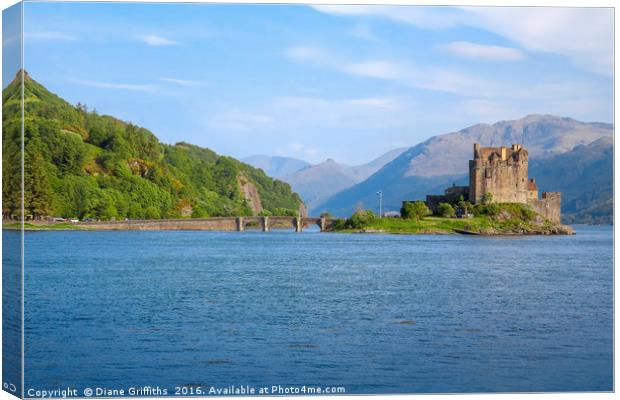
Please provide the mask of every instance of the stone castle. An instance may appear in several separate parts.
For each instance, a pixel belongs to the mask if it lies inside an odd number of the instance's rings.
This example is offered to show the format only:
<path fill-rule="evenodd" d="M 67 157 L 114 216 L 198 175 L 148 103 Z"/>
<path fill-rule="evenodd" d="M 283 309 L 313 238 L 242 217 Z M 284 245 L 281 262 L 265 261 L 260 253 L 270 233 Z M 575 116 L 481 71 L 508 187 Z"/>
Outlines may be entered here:
<path fill-rule="evenodd" d="M 544 217 L 555 223 L 560 223 L 561 215 L 561 192 L 543 192 L 540 199 L 538 195 L 538 190 L 535 180 L 528 177 L 528 152 L 522 145 L 514 144 L 510 147 L 481 147 L 477 142 L 474 146 L 474 157 L 469 162 L 469 186 L 453 186 L 445 190 L 444 195 L 428 195 L 426 201 L 427 205 L 434 213 L 441 202 L 456 203 L 462 197 L 474 204 L 481 204 L 490 193 L 493 202 L 502 203 L 517 203 L 528 204 L 537 212 Z"/>

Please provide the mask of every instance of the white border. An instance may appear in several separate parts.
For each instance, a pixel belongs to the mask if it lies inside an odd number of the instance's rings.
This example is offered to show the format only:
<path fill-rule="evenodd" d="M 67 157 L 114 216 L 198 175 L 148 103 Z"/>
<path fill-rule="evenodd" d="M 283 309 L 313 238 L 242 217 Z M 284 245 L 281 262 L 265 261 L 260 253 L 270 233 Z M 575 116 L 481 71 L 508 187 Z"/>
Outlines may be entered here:
<path fill-rule="evenodd" d="M 593 0 L 589 1 L 577 0 L 536 0 L 500 2 L 496 0 L 476 0 L 472 1 L 458 0 L 421 0 L 341 0 L 337 1 L 321 0 L 304 1 L 300 0 L 283 0 L 276 3 L 292 4 L 355 4 L 414 5 L 421 5 L 442 6 L 446 5 L 465 6 L 545 6 L 568 7 L 608 7 L 615 8 L 615 2 L 611 0 Z M 615 398 L 615 393 L 554 393 L 550 394 L 528 393 L 526 394 L 475 394 L 441 395 L 421 395 L 337 396 L 338 399 L 349 399 L 354 400 L 363 397 L 368 397 L 388 399 L 418 399 L 423 400 L 458 399 L 462 398 L 469 399 L 482 397 L 496 399 L 505 399 L 509 400 L 542 398 L 549 399 L 608 399 Z M 616 217 L 618 209 L 616 198 L 616 189 L 620 183 L 619 166 L 616 162 L 615 151 L 615 130 L 614 132 L 614 267 L 619 256 L 616 251 L 615 238 L 620 231 L 616 223 Z M 614 268 L 614 388 L 617 381 L 617 367 L 618 341 L 615 340 L 618 332 L 615 303 L 615 296 L 617 285 Z M 616 76 L 618 68 L 615 57 L 618 41 L 618 33 L 614 30 L 614 127 L 617 108 L 615 97 L 617 86 Z M 275 3 L 277 1 L 254 0 L 220 0 L 216 3 L 250 3 L 254 4 L 269 3 Z M 157 0 L 150 0 L 147 2 L 160 3 L 209 3 L 209 1 Z M 24 292 L 23 278 L 24 244 L 22 230 L 22 322 L 24 315 L 24 304 L 23 300 Z M 3 10 L 19 2 L 13 0 L 0 0 L 0 6 Z M 295 396 L 300 399 L 326 399 L 335 396 Z M 16 398 L 5 392 L 0 390 L 0 400 L 7 400 Z M 23 40 L 23 3 L 21 14 L 22 20 L 22 58 L 21 62 L 24 67 Z M 25 359 L 22 351 L 22 396 L 23 398 L 24 382 L 23 370 Z M 24 327 L 22 323 L 22 349 L 24 344 Z M 22 187 L 24 162 L 22 149 Z M 240 397 L 218 397 L 230 399 L 243 399 Z M 106 0 L 110 2 L 128 2 L 121 0 Z M 79 2 L 79 0 L 62 0 L 68 2 Z M 22 217 L 23 215 L 23 189 L 22 191 Z M 23 86 L 22 88 L 22 113 L 23 111 Z M 129 0 L 129 2 L 142 2 L 144 1 Z M 614 28 L 616 20 L 614 11 Z M 2 23 L 0 17 L 0 33 Z M 0 288 L 0 303 L 1 301 L 1 286 Z M 0 352 L 1 350 L 1 335 L 0 337 Z M 255 396 L 260 399 L 265 396 Z M 23 131 L 23 117 L 22 119 L 22 133 Z M 162 399 L 170 399 L 170 396 Z"/>

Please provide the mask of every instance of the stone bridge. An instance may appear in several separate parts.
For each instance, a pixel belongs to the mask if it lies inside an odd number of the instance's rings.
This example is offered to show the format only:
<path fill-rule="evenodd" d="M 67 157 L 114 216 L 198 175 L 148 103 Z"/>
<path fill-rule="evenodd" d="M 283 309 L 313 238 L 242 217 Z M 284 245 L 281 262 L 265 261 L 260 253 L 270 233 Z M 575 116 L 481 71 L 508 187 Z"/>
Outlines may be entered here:
<path fill-rule="evenodd" d="M 77 222 L 73 224 L 91 230 L 194 230 L 217 231 L 243 231 L 253 229 L 257 229 L 267 232 L 273 229 L 292 229 L 296 232 L 300 232 L 305 228 L 316 224 L 322 233 L 334 222 L 326 218 L 275 216 L 264 217 L 258 216 L 245 216 L 243 217 L 224 217 L 177 219 L 143 220 L 108 221 Z"/>

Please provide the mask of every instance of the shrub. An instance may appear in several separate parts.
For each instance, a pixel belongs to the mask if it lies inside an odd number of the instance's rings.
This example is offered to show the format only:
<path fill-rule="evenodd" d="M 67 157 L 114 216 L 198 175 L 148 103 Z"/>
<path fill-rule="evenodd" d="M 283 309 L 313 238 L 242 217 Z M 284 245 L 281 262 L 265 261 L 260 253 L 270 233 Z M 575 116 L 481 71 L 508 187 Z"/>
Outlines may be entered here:
<path fill-rule="evenodd" d="M 431 214 L 431 212 L 424 202 L 420 201 L 416 201 L 414 202 L 406 202 L 401 209 L 401 218 L 406 219 L 410 219 L 419 220 Z"/>
<path fill-rule="evenodd" d="M 501 216 L 501 219 L 517 219 L 525 221 L 530 221 L 536 218 L 536 212 L 526 205 L 517 203 L 493 203 L 489 204 L 478 204 L 473 207 L 474 216 L 487 216 L 496 219 Z"/>
<path fill-rule="evenodd" d="M 474 215 L 479 216 L 485 216 L 496 217 L 500 212 L 503 208 L 497 203 L 492 203 L 490 204 L 478 204 L 473 207 L 473 211 Z"/>
<path fill-rule="evenodd" d="M 448 203 L 440 203 L 438 206 L 438 215 L 443 217 L 450 218 L 454 217 L 455 215 L 455 211 L 453 207 Z"/>
<path fill-rule="evenodd" d="M 377 217 L 372 210 L 357 210 L 346 222 L 347 227 L 353 229 L 360 229 L 365 227 L 371 224 L 376 221 Z"/>
<path fill-rule="evenodd" d="M 484 204 L 491 204 L 493 200 L 493 198 L 492 193 L 488 192 L 487 192 L 483 195 L 482 202 Z"/>
<path fill-rule="evenodd" d="M 339 218 L 334 220 L 333 220 L 332 224 L 331 222 L 330 230 L 342 230 L 347 228 L 347 220 L 343 218 Z"/>
<path fill-rule="evenodd" d="M 158 209 L 156 207 L 152 206 L 148 206 L 145 210 L 144 212 L 147 219 L 159 219 L 160 217 L 160 213 Z"/>
<path fill-rule="evenodd" d="M 294 217 L 298 216 L 298 211 L 293 210 L 282 207 L 278 207 L 272 210 L 271 214 L 274 216 L 289 216 Z"/>
<path fill-rule="evenodd" d="M 465 214 L 469 213 L 473 211 L 475 215 L 475 210 L 473 205 L 472 203 L 468 201 L 460 200 L 457 205 L 463 214 Z"/>

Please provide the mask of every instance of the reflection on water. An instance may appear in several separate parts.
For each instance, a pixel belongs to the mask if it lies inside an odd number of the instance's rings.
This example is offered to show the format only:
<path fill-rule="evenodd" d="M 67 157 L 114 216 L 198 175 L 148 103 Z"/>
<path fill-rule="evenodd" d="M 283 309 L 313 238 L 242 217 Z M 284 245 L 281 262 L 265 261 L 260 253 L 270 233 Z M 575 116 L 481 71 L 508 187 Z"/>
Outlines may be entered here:
<path fill-rule="evenodd" d="M 261 232 L 26 232 L 26 388 L 104 386 L 110 388 L 147 385 L 173 388 L 178 385 L 321 385 L 344 386 L 349 393 L 612 390 L 612 230 L 608 228 L 583 228 L 573 237 L 534 237 L 486 238 L 459 236 L 355 235 L 318 233 Z"/>

